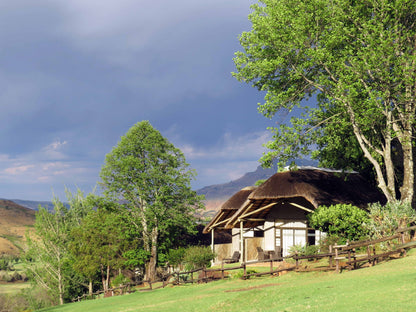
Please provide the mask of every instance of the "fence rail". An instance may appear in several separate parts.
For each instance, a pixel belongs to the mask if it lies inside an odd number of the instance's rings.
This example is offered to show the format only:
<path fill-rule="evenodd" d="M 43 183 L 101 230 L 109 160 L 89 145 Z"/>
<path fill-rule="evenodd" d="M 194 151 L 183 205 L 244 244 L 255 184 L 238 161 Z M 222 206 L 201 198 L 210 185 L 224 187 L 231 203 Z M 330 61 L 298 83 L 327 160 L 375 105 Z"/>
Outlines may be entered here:
<path fill-rule="evenodd" d="M 291 256 L 245 262 L 235 266 L 225 267 L 223 261 L 220 268 L 201 268 L 189 271 L 169 273 L 154 281 L 147 280 L 134 283 L 130 283 L 109 289 L 105 292 L 102 290 L 89 294 L 85 294 L 71 300 L 74 302 L 92 298 L 96 298 L 101 295 L 108 296 L 133 292 L 132 287 L 143 286 L 139 291 L 149 291 L 165 287 L 169 285 L 178 285 L 190 283 L 196 283 L 207 282 L 217 279 L 223 279 L 228 277 L 227 272 L 242 269 L 243 273 L 241 278 L 246 279 L 253 276 L 274 275 L 284 271 L 308 271 L 300 267 L 300 260 L 308 260 L 328 258 L 328 266 L 319 268 L 322 270 L 334 270 L 337 272 L 341 272 L 343 266 L 350 270 L 358 268 L 360 263 L 368 263 L 369 266 L 375 265 L 379 259 L 389 257 L 395 254 L 401 256 L 406 255 L 407 249 L 416 248 L 416 241 L 405 242 L 405 235 L 410 231 L 416 231 L 416 226 L 406 228 L 401 228 L 393 235 L 374 240 L 370 240 L 350 242 L 344 245 L 338 245 L 330 246 L 330 252 L 311 255 L 300 255 L 296 254 Z M 270 263 L 270 269 L 263 272 L 249 272 L 246 267 L 261 263 Z M 377 253 L 377 244 L 397 240 L 401 242 L 391 246 L 391 250 Z M 296 262 L 293 266 L 282 268 L 274 268 L 274 263 L 285 260 L 292 259 Z M 364 247 L 367 252 L 358 254 L 357 249 L 361 252 Z M 199 273 L 195 279 L 194 273 Z M 308 270 L 317 270 L 312 268 Z"/>

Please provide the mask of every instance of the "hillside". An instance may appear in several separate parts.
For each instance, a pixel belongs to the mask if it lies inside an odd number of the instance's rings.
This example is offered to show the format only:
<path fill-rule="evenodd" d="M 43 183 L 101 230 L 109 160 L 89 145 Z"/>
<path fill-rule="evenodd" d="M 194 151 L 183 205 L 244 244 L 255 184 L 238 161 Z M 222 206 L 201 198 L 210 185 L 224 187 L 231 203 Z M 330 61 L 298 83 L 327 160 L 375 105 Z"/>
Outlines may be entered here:
<path fill-rule="evenodd" d="M 17 204 L 9 200 L 0 199 L 0 254 L 11 254 L 15 255 L 19 254 L 19 250 L 24 247 L 25 237 L 26 230 L 34 225 L 35 217 L 35 211 Z"/>
<path fill-rule="evenodd" d="M 143 312 L 166 311 L 197 311 L 201 312 L 208 311 L 240 312 L 245 311 L 317 311 L 321 312 L 346 311 L 415 311 L 415 300 L 414 295 L 416 288 L 414 269 L 416 265 L 416 255 L 413 249 L 407 257 L 379 264 L 375 266 L 358 270 L 344 271 L 339 275 L 332 272 L 316 272 L 302 273 L 296 272 L 274 276 L 254 277 L 246 280 L 238 279 L 238 273 L 231 273 L 229 279 L 213 282 L 182 286 L 175 286 L 143 292 L 139 291 L 128 295 L 72 303 L 43 310 L 57 312 L 72 312 L 83 311 L 96 312 L 138 311 Z M 263 268 L 257 267 L 249 267 L 258 272 Z M 303 264 L 308 266 L 308 261 Z"/>
<path fill-rule="evenodd" d="M 25 200 L 15 199 L 11 199 L 13 202 L 21 206 L 35 210 L 39 210 L 39 206 L 41 206 L 45 208 L 50 211 L 52 211 L 54 207 L 52 202 L 50 201 L 35 201 Z"/>

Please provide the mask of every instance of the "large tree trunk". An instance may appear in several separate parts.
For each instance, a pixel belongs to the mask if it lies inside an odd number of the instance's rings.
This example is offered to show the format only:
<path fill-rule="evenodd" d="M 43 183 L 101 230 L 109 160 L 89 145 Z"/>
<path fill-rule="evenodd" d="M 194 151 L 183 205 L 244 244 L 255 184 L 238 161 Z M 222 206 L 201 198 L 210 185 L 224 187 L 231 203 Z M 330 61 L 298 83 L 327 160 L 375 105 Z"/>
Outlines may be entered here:
<path fill-rule="evenodd" d="M 412 133 L 411 129 L 405 130 L 405 135 L 402 137 L 401 142 L 403 154 L 403 182 L 400 188 L 401 196 L 401 201 L 407 201 L 413 203 L 415 202 L 414 196 L 415 191 L 414 189 L 415 185 L 414 162 L 414 158 L 412 142 Z"/>
<path fill-rule="evenodd" d="M 156 275 L 157 255 L 157 249 L 158 233 L 158 229 L 159 228 L 155 227 L 152 229 L 151 236 L 151 253 L 147 268 L 147 276 L 149 280 L 153 281 L 156 279 Z"/>
<path fill-rule="evenodd" d="M 109 271 L 109 267 L 108 265 L 105 269 L 104 267 L 105 266 L 101 264 L 101 277 L 102 281 L 103 289 L 105 293 L 108 291 L 108 287 Z"/>

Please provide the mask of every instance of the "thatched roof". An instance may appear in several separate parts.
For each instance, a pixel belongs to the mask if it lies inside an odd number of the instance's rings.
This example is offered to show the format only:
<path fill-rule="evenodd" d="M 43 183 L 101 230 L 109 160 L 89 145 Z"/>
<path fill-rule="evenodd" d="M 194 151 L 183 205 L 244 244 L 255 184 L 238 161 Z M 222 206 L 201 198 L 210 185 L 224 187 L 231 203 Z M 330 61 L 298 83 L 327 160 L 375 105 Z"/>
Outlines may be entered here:
<path fill-rule="evenodd" d="M 333 172 L 314 169 L 302 169 L 294 171 L 289 171 L 277 173 L 272 176 L 255 191 L 250 194 L 249 200 L 273 199 L 277 199 L 303 196 L 316 208 L 321 205 L 331 205 L 344 203 L 353 205 L 364 208 L 371 202 L 384 201 L 385 199 L 378 190 L 373 187 L 360 175 L 356 173 L 347 173 Z"/>
<path fill-rule="evenodd" d="M 247 200 L 249 196 L 257 187 L 251 186 L 250 187 L 246 187 L 242 189 L 236 193 L 225 202 L 217 213 L 213 218 L 206 226 L 203 231 L 203 233 L 208 233 L 212 227 L 219 228 L 224 228 L 225 223 L 229 220 L 230 217 L 234 215 L 234 214 Z"/>
<path fill-rule="evenodd" d="M 268 214 L 275 204 L 289 204 L 293 206 L 307 211 L 311 211 L 321 205 L 350 204 L 364 208 L 370 203 L 375 202 L 385 202 L 385 197 L 376 189 L 372 187 L 363 177 L 356 173 L 343 174 L 338 172 L 333 172 L 314 169 L 301 169 L 296 171 L 289 171 L 277 173 L 271 177 L 249 195 L 248 200 L 230 219 L 226 224 L 226 228 L 231 228 L 237 225 L 237 220 L 242 217 L 249 215 L 251 219 L 257 219 L 258 221 L 249 221 L 244 224 L 248 227 L 257 226 L 261 221 Z"/>

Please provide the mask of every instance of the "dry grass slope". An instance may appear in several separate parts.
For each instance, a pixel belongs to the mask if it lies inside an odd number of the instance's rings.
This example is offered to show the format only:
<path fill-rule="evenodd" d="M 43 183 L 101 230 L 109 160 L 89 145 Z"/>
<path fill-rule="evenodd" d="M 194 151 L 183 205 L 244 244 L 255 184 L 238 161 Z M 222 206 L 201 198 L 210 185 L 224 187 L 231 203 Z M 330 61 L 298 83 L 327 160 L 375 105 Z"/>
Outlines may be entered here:
<path fill-rule="evenodd" d="M 28 229 L 30 230 L 33 226 L 35 221 L 35 211 L 19 205 L 11 201 L 5 200 L 0 200 L 0 254 L 7 254 L 18 255 L 21 249 L 24 248 L 25 240 L 25 234 Z"/>

